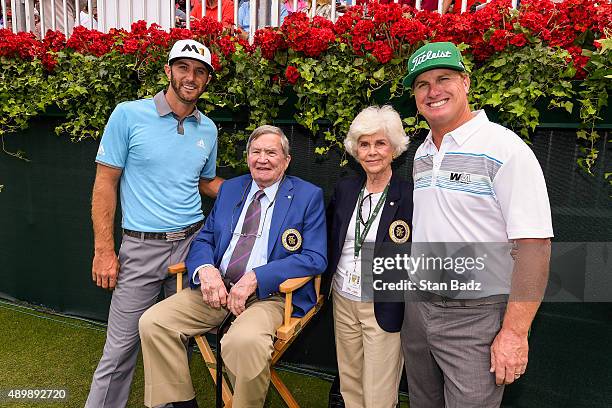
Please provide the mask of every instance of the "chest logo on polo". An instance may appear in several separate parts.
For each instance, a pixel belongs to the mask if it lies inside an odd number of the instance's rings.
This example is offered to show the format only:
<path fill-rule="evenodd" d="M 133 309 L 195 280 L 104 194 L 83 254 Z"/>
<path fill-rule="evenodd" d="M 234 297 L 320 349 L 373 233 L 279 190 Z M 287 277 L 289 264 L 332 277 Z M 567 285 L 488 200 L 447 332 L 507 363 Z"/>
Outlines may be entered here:
<path fill-rule="evenodd" d="M 410 228 L 407 223 L 403 220 L 397 220 L 390 224 L 389 231 L 389 236 L 392 241 L 396 243 L 401 244 L 407 242 L 410 236 Z"/>
<path fill-rule="evenodd" d="M 461 173 L 451 172 L 450 175 L 449 180 L 453 182 L 457 182 L 465 184 L 467 184 L 471 183 L 470 174 L 468 173 Z"/>
<path fill-rule="evenodd" d="M 283 232 L 281 240 L 283 245 L 286 250 L 294 252 L 300 248 L 302 243 L 302 238 L 300 232 L 296 229 L 288 229 Z"/>
<path fill-rule="evenodd" d="M 202 139 L 201 139 L 195 144 L 200 148 L 205 149 L 205 145 Z"/>

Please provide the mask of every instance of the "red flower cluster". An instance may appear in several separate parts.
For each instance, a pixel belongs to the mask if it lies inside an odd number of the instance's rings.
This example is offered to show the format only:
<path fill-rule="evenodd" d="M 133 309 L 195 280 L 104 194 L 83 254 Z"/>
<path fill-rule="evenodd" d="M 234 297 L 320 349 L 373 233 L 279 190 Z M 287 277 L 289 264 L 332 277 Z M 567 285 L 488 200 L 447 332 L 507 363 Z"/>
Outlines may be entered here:
<path fill-rule="evenodd" d="M 295 84 L 300 77 L 300 74 L 297 68 L 293 66 L 290 65 L 286 67 L 285 76 L 286 78 L 288 83 L 293 84 L 291 85 Z"/>
<path fill-rule="evenodd" d="M 312 26 L 318 28 L 323 28 L 328 29 L 333 31 L 334 29 L 334 23 L 327 19 L 320 16 L 315 16 L 312 20 Z"/>
<path fill-rule="evenodd" d="M 10 29 L 0 29 L 0 57 L 19 58 L 25 60 L 31 60 L 41 55 L 44 51 L 43 44 L 37 40 L 35 36 L 31 33 L 20 32 L 14 35 Z"/>
<path fill-rule="evenodd" d="M 512 47 L 524 47 L 536 42 L 555 47 L 559 46 L 568 50 L 577 72 L 576 78 L 584 77 L 588 57 L 582 55 L 582 48 L 594 49 L 596 45 L 592 41 L 606 36 L 605 32 L 612 29 L 612 4 L 596 0 L 566 0 L 561 3 L 554 3 L 550 0 L 523 0 L 518 13 L 509 9 L 511 0 L 492 0 L 487 6 L 474 13 L 440 15 L 436 12 L 418 11 L 407 5 L 370 3 L 349 8 L 334 24 L 322 17 L 309 18 L 305 13 L 291 13 L 280 28 L 265 28 L 257 31 L 253 45 L 229 32 L 217 20 L 206 17 L 194 20 L 191 30 L 174 28 L 166 32 L 156 25 L 148 27 L 145 21 L 134 22 L 130 32 L 114 29 L 105 34 L 78 26 L 67 41 L 61 33 L 49 31 L 41 42 L 30 33 L 13 34 L 10 30 L 0 30 L 0 56 L 30 60 L 39 58 L 49 70 L 55 67 L 54 52 L 66 49 L 84 54 L 100 56 L 113 51 L 142 58 L 154 55 L 153 60 L 166 53 L 171 44 L 180 39 L 195 38 L 207 44 L 213 52 L 216 63 L 222 66 L 237 50 L 237 46 L 249 53 L 259 47 L 264 58 L 271 59 L 288 48 L 309 57 L 316 57 L 340 43 L 348 44 L 355 55 L 373 57 L 382 65 L 399 56 L 405 58 L 409 52 L 424 41 L 449 41 L 467 44 L 476 64 Z M 299 73 L 289 69 L 284 75 L 295 81 Z"/>
<path fill-rule="evenodd" d="M 234 37 L 228 35 L 224 35 L 218 40 L 217 44 L 221 52 L 226 58 L 232 54 L 236 51 L 236 45 L 235 47 Z"/>
<path fill-rule="evenodd" d="M 430 36 L 430 32 L 426 25 L 415 19 L 401 19 L 391 25 L 390 30 L 391 36 L 399 40 L 411 44 L 415 44 Z"/>
<path fill-rule="evenodd" d="M 522 47 L 528 43 L 528 41 L 524 33 L 520 33 L 512 36 L 509 41 L 510 44 L 517 47 Z"/>
<path fill-rule="evenodd" d="M 375 27 L 373 22 L 370 20 L 361 20 L 356 23 L 351 32 L 351 40 L 354 52 L 358 55 L 363 55 L 363 51 L 370 51 L 373 47 L 372 40 L 372 36 Z"/>
<path fill-rule="evenodd" d="M 495 31 L 494 31 L 489 40 L 489 43 L 493 48 L 496 52 L 500 52 L 507 48 L 510 44 L 517 47 L 522 47 L 526 45 L 528 41 L 527 37 L 522 33 L 517 34 L 507 30 L 500 29 Z"/>
<path fill-rule="evenodd" d="M 256 31 L 254 38 L 254 46 L 261 48 L 262 56 L 267 59 L 273 59 L 277 50 L 288 48 L 285 42 L 281 33 L 274 29 L 269 27 L 267 27 Z"/>
<path fill-rule="evenodd" d="M 223 25 L 215 19 L 205 16 L 200 19 L 195 19 L 191 24 L 191 29 L 195 35 L 195 36 L 202 37 L 208 36 L 212 39 L 218 38 L 221 34 L 223 29 Z"/>
<path fill-rule="evenodd" d="M 553 10 L 549 1 L 550 0 L 534 0 L 530 3 L 524 5 L 519 16 L 519 23 L 522 27 L 526 28 L 532 32 L 532 34 L 540 37 L 546 41 L 550 41 L 550 30 L 547 29 L 547 23 L 550 18 L 550 14 L 549 10 Z M 547 4 L 537 4 L 539 3 L 549 3 Z"/>
<path fill-rule="evenodd" d="M 311 57 L 316 57 L 326 50 L 335 41 L 336 37 L 333 30 L 333 25 L 329 22 L 324 22 L 325 20 L 316 18 L 311 22 L 305 13 L 299 12 L 290 14 L 284 21 L 280 31 L 284 34 L 287 45 L 297 52 L 301 52 L 305 55 Z"/>
<path fill-rule="evenodd" d="M 369 4 L 369 12 L 371 13 L 373 22 L 378 26 L 385 25 L 389 25 L 401 20 L 404 12 L 408 12 L 413 9 L 408 7 L 404 10 L 402 5 L 394 3 L 383 4 L 375 2 Z"/>
<path fill-rule="evenodd" d="M 509 43 L 509 38 L 513 35 L 508 30 L 502 29 L 494 31 L 490 38 L 489 42 L 496 52 L 501 52 L 507 47 Z"/>
<path fill-rule="evenodd" d="M 343 15 L 338 18 L 334 26 L 334 31 L 337 35 L 341 36 L 349 32 L 356 23 L 361 19 L 360 14 L 361 6 L 357 6 L 351 8 Z"/>
<path fill-rule="evenodd" d="M 192 32 L 189 30 L 182 28 L 172 28 L 170 31 L 170 39 L 174 41 L 176 41 L 184 39 L 190 39 L 194 37 Z"/>
<path fill-rule="evenodd" d="M 83 54 L 91 54 L 97 56 L 101 56 L 109 52 L 112 48 L 115 42 L 112 34 L 106 34 L 96 31 L 89 30 L 82 26 L 76 26 L 72 34 L 68 40 L 65 46 Z"/>
<path fill-rule="evenodd" d="M 469 18 L 464 14 L 446 14 L 441 16 L 437 13 L 432 13 L 439 16 L 435 27 L 429 26 L 429 30 L 431 31 L 431 36 L 434 41 L 449 41 L 459 43 L 461 42 L 470 43 L 475 39 L 482 38 L 483 33 L 474 29 Z"/>
<path fill-rule="evenodd" d="M 57 64 L 57 60 L 53 55 L 49 53 L 46 53 L 42 56 L 41 61 L 42 65 L 44 66 L 46 70 L 50 72 L 54 70 Z"/>
<path fill-rule="evenodd" d="M 216 72 L 220 71 L 222 68 L 222 67 L 219 56 L 217 54 L 213 53 L 211 53 L 211 64 L 213 68 Z"/>
<path fill-rule="evenodd" d="M 390 61 L 393 57 L 394 53 L 392 48 L 388 44 L 386 41 L 381 41 L 379 40 L 374 42 L 374 46 L 372 54 L 381 64 L 385 64 Z"/>
<path fill-rule="evenodd" d="M 570 53 L 573 64 L 576 69 L 575 79 L 584 79 L 588 73 L 584 69 L 587 64 L 589 60 L 589 57 L 582 55 L 582 48 L 577 46 L 571 46 L 566 50 Z"/>
<path fill-rule="evenodd" d="M 47 50 L 56 52 L 62 50 L 66 45 L 66 38 L 64 34 L 60 31 L 53 31 L 49 30 L 43 40 L 43 47 Z"/>

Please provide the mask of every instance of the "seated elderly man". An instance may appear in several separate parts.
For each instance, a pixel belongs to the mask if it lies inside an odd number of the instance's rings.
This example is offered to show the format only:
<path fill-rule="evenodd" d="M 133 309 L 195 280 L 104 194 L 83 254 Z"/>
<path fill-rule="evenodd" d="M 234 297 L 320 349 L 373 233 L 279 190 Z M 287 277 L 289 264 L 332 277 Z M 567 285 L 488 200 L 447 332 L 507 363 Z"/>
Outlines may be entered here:
<path fill-rule="evenodd" d="M 139 325 L 145 368 L 145 405 L 149 407 L 171 402 L 177 407 L 197 407 L 184 345 L 189 337 L 206 332 L 220 324 L 229 311 L 237 317 L 222 340 L 222 355 L 234 388 L 233 407 L 263 407 L 270 379 L 270 365 L 275 330 L 282 324 L 284 300 L 278 292 L 280 284 L 286 279 L 321 274 L 326 268 L 326 231 L 323 194 L 321 189 L 296 177 L 284 175 L 290 161 L 288 140 L 279 128 L 265 125 L 254 130 L 247 143 L 247 160 L 250 174 L 227 180 L 221 186 L 213 209 L 191 247 L 186 261 L 191 289 L 182 291 L 151 308 L 141 317 Z M 303 316 L 316 302 L 314 285 L 310 282 L 293 294 L 292 300 L 295 316 Z"/>

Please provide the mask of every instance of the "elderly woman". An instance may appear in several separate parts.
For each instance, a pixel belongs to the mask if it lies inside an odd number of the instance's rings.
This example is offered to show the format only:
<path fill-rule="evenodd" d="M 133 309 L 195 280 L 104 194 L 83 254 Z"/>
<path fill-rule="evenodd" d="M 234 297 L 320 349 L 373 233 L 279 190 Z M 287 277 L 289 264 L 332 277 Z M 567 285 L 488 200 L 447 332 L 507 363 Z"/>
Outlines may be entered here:
<path fill-rule="evenodd" d="M 403 360 L 401 355 L 400 336 L 399 332 L 403 318 L 403 303 L 375 302 L 362 295 L 361 278 L 361 249 L 364 243 L 375 243 L 375 249 L 383 242 L 403 243 L 409 240 L 412 214 L 412 184 L 393 174 L 391 162 L 407 149 L 408 140 L 397 112 L 390 106 L 377 107 L 373 106 L 365 109 L 357 115 L 351 125 L 344 143 L 346 151 L 357 160 L 365 172 L 364 176 L 341 179 L 336 186 L 328 211 L 329 240 L 328 245 L 328 272 L 332 276 L 333 312 L 341 394 L 347 408 L 362 407 L 390 408 L 396 405 Z"/>

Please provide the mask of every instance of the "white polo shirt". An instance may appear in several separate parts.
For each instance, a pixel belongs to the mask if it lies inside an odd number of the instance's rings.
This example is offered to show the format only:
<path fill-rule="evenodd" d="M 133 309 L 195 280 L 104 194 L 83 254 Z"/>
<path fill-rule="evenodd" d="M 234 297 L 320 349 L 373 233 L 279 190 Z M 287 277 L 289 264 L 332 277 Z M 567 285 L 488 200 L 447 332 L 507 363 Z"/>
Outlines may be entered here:
<path fill-rule="evenodd" d="M 415 154 L 413 171 L 414 189 L 413 242 L 501 242 L 521 238 L 547 238 L 553 236 L 550 206 L 543 173 L 537 160 L 531 149 L 512 131 L 489 121 L 484 111 L 476 111 L 474 118 L 445 136 L 438 152 L 430 133 Z"/>
<path fill-rule="evenodd" d="M 413 242 L 502 242 L 522 238 L 548 238 L 553 236 L 550 206 L 544 178 L 541 168 L 532 150 L 512 131 L 489 121 L 484 111 L 477 111 L 471 120 L 444 136 L 440 149 L 436 148 L 430 133 L 415 154 L 413 171 L 414 185 Z M 500 279 L 505 282 L 510 281 L 506 271 Z"/>

